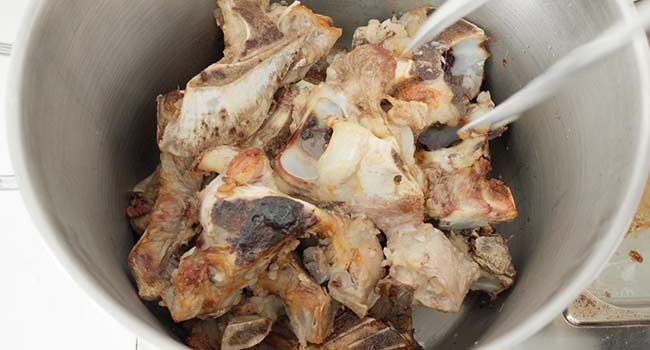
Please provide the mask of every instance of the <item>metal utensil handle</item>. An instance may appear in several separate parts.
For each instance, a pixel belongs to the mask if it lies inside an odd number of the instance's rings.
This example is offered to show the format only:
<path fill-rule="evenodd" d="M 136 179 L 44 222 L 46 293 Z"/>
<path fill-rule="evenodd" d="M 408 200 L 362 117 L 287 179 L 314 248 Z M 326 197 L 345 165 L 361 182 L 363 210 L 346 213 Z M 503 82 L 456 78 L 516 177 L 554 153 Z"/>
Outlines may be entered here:
<path fill-rule="evenodd" d="M 638 13 L 634 16 L 623 22 L 616 24 L 608 29 L 595 39 L 574 49 L 547 69 L 544 73 L 535 78 L 523 88 L 514 94 L 491 111 L 462 127 L 458 132 L 459 136 L 464 137 L 472 134 L 476 131 L 495 130 L 516 120 L 527 110 L 550 97 L 575 73 L 589 66 L 626 45 L 631 41 L 637 38 L 636 34 L 643 29 L 650 27 L 650 4 L 646 2 L 637 2 Z"/>

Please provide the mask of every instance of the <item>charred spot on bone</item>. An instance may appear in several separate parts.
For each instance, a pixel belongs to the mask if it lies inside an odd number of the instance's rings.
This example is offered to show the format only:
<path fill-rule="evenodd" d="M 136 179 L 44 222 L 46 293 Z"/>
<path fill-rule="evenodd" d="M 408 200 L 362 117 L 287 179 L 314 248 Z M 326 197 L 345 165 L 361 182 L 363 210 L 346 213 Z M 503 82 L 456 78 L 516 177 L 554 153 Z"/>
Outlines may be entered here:
<path fill-rule="evenodd" d="M 214 224 L 223 227 L 226 231 L 239 232 L 239 236 L 231 240 L 236 250 L 239 254 L 239 258 L 249 262 L 254 260 L 258 254 L 279 244 L 288 238 L 296 236 L 315 223 L 313 218 L 304 211 L 304 206 L 300 202 L 284 197 L 271 196 L 248 201 L 244 200 L 225 201 L 215 206 L 212 210 L 212 220 Z"/>

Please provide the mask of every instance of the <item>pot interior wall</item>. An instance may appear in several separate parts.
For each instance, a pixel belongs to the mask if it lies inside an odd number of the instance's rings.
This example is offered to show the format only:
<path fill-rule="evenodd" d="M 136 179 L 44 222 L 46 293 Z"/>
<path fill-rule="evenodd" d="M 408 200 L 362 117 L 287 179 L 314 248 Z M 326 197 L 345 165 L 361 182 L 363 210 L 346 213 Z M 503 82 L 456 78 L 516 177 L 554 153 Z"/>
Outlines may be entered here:
<path fill-rule="evenodd" d="M 65 0 L 43 2 L 29 41 L 22 81 L 22 137 L 29 164 L 28 173 L 52 224 L 72 256 L 117 305 L 163 333 L 167 331 L 142 304 L 128 276 L 126 257 L 134 241 L 123 212 L 127 202 L 127 191 L 154 168 L 157 160 L 155 141 L 155 96 L 180 86 L 219 56 L 220 42 L 211 12 L 215 6 L 211 0 Z M 630 47 L 577 77 L 550 101 L 533 110 L 493 146 L 494 170 L 512 187 L 521 215 L 515 222 L 500 227 L 499 232 L 511 237 L 510 244 L 520 277 L 514 289 L 491 304 L 472 295 L 460 314 L 446 315 L 422 309 L 416 311 L 417 336 L 429 347 L 462 348 L 475 344 L 484 345 L 515 329 L 561 292 L 589 256 L 602 247 L 599 242 L 606 236 L 632 174 L 634 156 L 639 153 L 641 114 L 640 80 L 634 53 Z M 565 0 L 503 0 L 490 3 L 470 17 L 489 33 L 492 56 L 487 71 L 488 85 L 498 103 L 570 49 L 594 36 L 622 15 L 615 1 Z M 330 16 L 350 34 L 370 18 L 384 18 L 428 1 L 388 1 L 306 0 L 308 7 Z"/>

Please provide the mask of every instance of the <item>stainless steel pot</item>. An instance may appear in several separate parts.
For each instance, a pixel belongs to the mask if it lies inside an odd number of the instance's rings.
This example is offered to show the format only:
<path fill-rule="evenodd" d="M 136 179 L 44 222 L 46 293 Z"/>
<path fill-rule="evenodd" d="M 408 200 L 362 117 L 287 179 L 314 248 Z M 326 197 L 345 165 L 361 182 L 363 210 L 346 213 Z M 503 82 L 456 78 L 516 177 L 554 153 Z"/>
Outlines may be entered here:
<path fill-rule="evenodd" d="M 198 70 L 215 60 L 220 50 L 212 13 L 213 0 L 42 0 L 33 2 L 16 49 L 9 92 L 9 130 L 12 155 L 26 201 L 49 246 L 70 274 L 100 306 L 137 334 L 165 349 L 184 348 L 140 301 L 127 273 L 126 256 L 134 241 L 123 214 L 127 190 L 153 168 L 157 157 L 154 141 L 155 95 L 183 85 Z M 621 239 L 639 200 L 650 162 L 650 77 L 648 48 L 642 33 L 634 44 L 578 77 L 550 101 L 533 110 L 494 146 L 495 169 L 512 186 L 522 216 L 499 231 L 512 235 L 510 242 L 520 278 L 511 292 L 489 305 L 470 297 L 460 314 L 446 315 L 427 310 L 416 310 L 417 337 L 429 348 L 457 349 L 475 346 L 486 349 L 504 349 L 529 337 L 562 311 L 596 275 Z M 492 58 L 488 67 L 488 85 L 497 101 L 504 99 L 569 49 L 593 37 L 615 21 L 631 16 L 631 5 L 622 0 L 495 0 L 470 17 L 490 33 Z M 348 33 L 371 18 L 385 18 L 393 13 L 432 1 L 313 0 L 304 3 L 334 18 Z"/>

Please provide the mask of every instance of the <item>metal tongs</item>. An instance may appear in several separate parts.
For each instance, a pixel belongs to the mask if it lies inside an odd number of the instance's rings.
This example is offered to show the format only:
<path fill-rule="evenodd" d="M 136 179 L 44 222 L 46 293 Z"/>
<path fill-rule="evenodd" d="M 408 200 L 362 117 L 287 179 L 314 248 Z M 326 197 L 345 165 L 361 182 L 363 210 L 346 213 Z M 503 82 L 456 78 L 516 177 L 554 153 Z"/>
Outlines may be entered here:
<path fill-rule="evenodd" d="M 526 110 L 535 106 L 548 98 L 572 76 L 583 69 L 625 46 L 640 35 L 643 29 L 650 26 L 650 6 L 647 2 L 638 6 L 638 14 L 632 18 L 614 25 L 599 36 L 591 41 L 576 48 L 555 63 L 542 74 L 531 81 L 523 88 L 501 103 L 493 110 L 463 126 L 458 132 L 458 136 L 463 139 L 467 138 L 474 134 L 484 134 L 513 122 L 520 118 Z M 407 55 L 414 51 L 422 45 L 432 40 L 449 27 L 487 2 L 489 0 L 447 0 L 442 6 L 431 15 L 412 39 L 403 55 Z"/>

